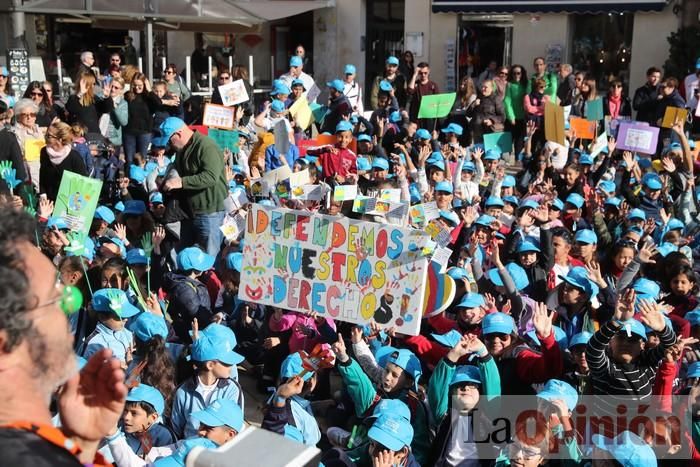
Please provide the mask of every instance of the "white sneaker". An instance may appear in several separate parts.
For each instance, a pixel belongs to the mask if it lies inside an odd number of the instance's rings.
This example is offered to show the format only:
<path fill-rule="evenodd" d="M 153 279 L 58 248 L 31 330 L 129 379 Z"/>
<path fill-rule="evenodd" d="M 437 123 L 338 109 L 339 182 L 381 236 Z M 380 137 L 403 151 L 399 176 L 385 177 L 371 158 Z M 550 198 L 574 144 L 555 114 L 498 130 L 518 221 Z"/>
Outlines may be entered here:
<path fill-rule="evenodd" d="M 329 427 L 326 432 L 327 437 L 330 443 L 335 447 L 342 448 L 346 448 L 350 437 L 351 433 L 341 428 L 337 427 Z"/>

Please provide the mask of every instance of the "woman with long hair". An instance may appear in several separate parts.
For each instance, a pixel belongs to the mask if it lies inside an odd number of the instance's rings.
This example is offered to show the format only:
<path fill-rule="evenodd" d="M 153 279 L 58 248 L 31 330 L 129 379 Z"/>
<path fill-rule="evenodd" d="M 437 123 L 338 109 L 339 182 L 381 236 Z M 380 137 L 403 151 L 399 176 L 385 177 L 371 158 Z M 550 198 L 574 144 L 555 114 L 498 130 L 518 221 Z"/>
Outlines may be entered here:
<path fill-rule="evenodd" d="M 526 131 L 524 103 L 523 99 L 526 94 L 528 83 L 527 73 L 524 67 L 515 63 L 509 70 L 508 82 L 506 86 L 504 100 L 504 110 L 506 118 L 505 125 L 506 130 L 511 132 L 516 155 L 522 151 L 524 146 L 524 139 Z"/>
<path fill-rule="evenodd" d="M 95 76 L 90 72 L 85 72 L 80 74 L 75 85 L 75 93 L 69 97 L 66 108 L 70 116 L 71 122 L 80 124 L 86 127 L 88 132 L 88 140 L 102 139 L 99 125 L 99 119 L 102 114 L 110 112 L 113 108 L 113 102 L 111 96 L 111 84 L 105 85 L 101 95 L 95 94 Z"/>
<path fill-rule="evenodd" d="M 595 79 L 590 76 L 586 76 L 581 84 L 579 96 L 578 94 L 574 100 L 571 111 L 571 115 L 581 117 L 585 117 L 585 109 L 588 102 L 594 100 L 598 97 L 597 92 L 597 87 Z"/>
<path fill-rule="evenodd" d="M 152 91 L 150 81 L 142 72 L 134 76 L 131 82 L 130 90 L 126 95 L 126 100 L 128 104 L 128 121 L 123 132 L 123 142 L 125 155 L 128 163 L 131 164 L 134 158 L 134 154 L 138 152 L 146 158 L 154 127 L 153 120 L 153 115 L 159 108 L 161 104 L 160 98 Z"/>
<path fill-rule="evenodd" d="M 399 66 L 399 72 L 405 76 L 408 77 L 413 75 L 415 67 L 415 62 L 413 53 L 409 50 L 406 50 L 403 54 L 400 61 Z"/>
<path fill-rule="evenodd" d="M 48 104 L 53 110 L 57 117 L 63 121 L 67 121 L 67 115 L 65 107 L 65 103 L 61 101 L 60 95 L 57 96 L 54 91 L 54 87 L 52 81 L 44 81 L 42 84 L 46 95 Z"/>
<path fill-rule="evenodd" d="M 114 147 L 114 153 L 117 157 L 121 154 L 121 150 L 123 142 L 123 130 L 129 121 L 129 107 L 124 97 L 125 82 L 120 76 L 112 79 L 111 92 L 111 96 L 114 103 L 114 108 L 109 113 L 109 119 L 106 128 L 105 136 Z"/>
<path fill-rule="evenodd" d="M 464 147 L 469 146 L 472 142 L 472 134 L 469 122 L 473 116 L 477 94 L 475 84 L 471 77 L 465 76 L 461 80 L 457 94 L 450 116 L 450 121 L 459 124 L 464 130 L 459 143 Z"/>
<path fill-rule="evenodd" d="M 36 120 L 36 124 L 41 128 L 47 128 L 54 120 L 57 116 L 47 96 L 43 83 L 36 81 L 32 81 L 27 88 L 23 97 L 30 99 L 37 105 L 38 109 Z"/>

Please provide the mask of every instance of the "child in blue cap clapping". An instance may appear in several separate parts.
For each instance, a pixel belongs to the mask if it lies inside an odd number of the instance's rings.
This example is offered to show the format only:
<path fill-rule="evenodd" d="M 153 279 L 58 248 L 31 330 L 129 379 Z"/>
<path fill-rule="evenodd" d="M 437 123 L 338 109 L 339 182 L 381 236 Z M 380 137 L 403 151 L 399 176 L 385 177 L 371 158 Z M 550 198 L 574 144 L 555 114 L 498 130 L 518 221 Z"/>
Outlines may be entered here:
<path fill-rule="evenodd" d="M 243 361 L 243 357 L 232 350 L 235 344 L 226 330 L 214 329 L 207 331 L 208 328 L 198 334 L 195 332 L 190 358 L 195 368 L 195 376 L 186 381 L 177 389 L 173 406 L 171 424 L 173 429 L 178 436 L 187 438 L 196 435 L 195 425 L 192 417 L 192 413 L 209 405 L 212 401 L 219 400 L 232 401 L 242 408 L 244 404 L 243 392 L 238 382 L 232 376 L 232 368 Z"/>
<path fill-rule="evenodd" d="M 104 348 L 111 349 L 115 358 L 119 360 L 125 369 L 131 359 L 133 344 L 133 334 L 125 328 L 126 319 L 135 316 L 140 312 L 137 308 L 130 304 L 124 292 L 118 289 L 103 289 L 95 292 L 91 303 L 92 309 L 97 315 L 98 323 L 95 330 L 87 339 L 87 345 L 82 356 L 87 359 Z"/>

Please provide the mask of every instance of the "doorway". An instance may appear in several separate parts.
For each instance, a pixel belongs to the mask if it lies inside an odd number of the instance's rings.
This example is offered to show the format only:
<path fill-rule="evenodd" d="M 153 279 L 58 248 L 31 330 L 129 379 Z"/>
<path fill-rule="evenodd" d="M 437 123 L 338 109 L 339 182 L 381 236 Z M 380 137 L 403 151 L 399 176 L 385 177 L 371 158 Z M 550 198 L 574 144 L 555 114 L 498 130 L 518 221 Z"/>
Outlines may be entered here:
<path fill-rule="evenodd" d="M 487 68 L 490 62 L 496 62 L 497 66 L 510 65 L 512 54 L 512 36 L 513 28 L 512 17 L 507 14 L 502 17 L 475 17 L 463 16 L 460 22 L 458 42 L 458 79 L 468 75 L 475 78 Z"/>

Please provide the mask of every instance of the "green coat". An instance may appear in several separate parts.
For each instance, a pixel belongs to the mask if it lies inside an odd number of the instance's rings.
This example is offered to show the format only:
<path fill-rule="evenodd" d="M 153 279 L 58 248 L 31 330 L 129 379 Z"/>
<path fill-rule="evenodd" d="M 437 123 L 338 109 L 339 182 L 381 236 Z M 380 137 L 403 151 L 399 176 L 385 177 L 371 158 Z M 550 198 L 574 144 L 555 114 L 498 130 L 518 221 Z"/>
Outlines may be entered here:
<path fill-rule="evenodd" d="M 542 78 L 545 80 L 546 86 L 544 93 L 544 95 L 548 95 L 551 99 L 551 102 L 556 103 L 557 101 L 558 77 L 555 73 L 545 72 Z M 533 76 L 528 82 L 528 86 L 526 92 L 528 94 L 532 92 L 533 84 L 536 79 L 537 78 Z"/>
<path fill-rule="evenodd" d="M 521 120 L 525 118 L 524 104 L 523 103 L 526 92 L 526 87 L 519 83 L 513 83 L 509 82 L 506 87 L 504 99 L 504 108 L 506 120 L 510 121 L 513 120 Z"/>
<path fill-rule="evenodd" d="M 212 139 L 199 133 L 195 132 L 190 141 L 175 159 L 175 166 L 182 181 L 182 188 L 185 193 L 193 214 L 208 214 L 224 211 L 224 200 L 228 193 L 223 152 Z"/>
<path fill-rule="evenodd" d="M 370 411 L 375 404 L 375 400 L 378 394 L 370 379 L 357 362 L 352 358 L 345 362 L 338 362 L 337 367 L 355 407 L 356 414 L 360 419 L 371 415 Z M 423 465 L 431 447 L 429 437 L 429 418 L 420 405 L 412 415 L 411 423 L 414 429 L 414 436 L 411 446 L 412 452 L 418 462 Z M 409 395 L 407 391 L 402 391 L 398 398 L 411 407 L 408 401 Z"/>

